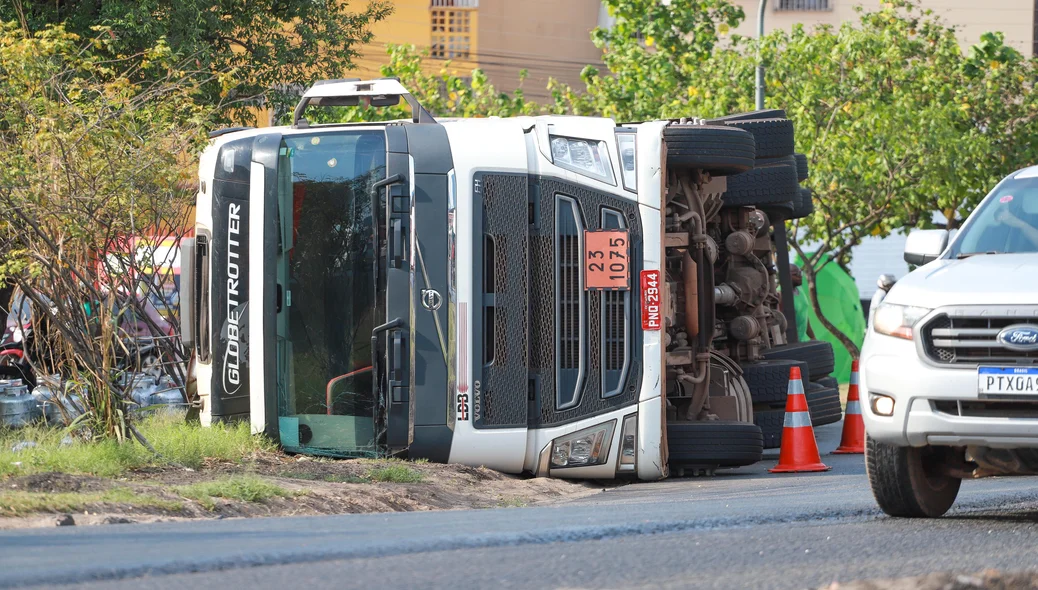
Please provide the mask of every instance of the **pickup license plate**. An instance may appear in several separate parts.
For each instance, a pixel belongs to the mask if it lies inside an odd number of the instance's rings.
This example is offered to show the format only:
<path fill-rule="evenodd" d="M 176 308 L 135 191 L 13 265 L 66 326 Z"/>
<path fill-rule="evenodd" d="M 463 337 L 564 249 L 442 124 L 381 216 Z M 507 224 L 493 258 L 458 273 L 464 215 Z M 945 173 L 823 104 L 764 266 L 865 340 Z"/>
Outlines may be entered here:
<path fill-rule="evenodd" d="M 630 290 L 629 236 L 627 230 L 596 230 L 598 231 L 584 231 L 585 290 Z"/>
<path fill-rule="evenodd" d="M 1038 395 L 1038 368 L 1020 367 L 978 367 L 978 393 L 983 396 L 1026 395 Z"/>

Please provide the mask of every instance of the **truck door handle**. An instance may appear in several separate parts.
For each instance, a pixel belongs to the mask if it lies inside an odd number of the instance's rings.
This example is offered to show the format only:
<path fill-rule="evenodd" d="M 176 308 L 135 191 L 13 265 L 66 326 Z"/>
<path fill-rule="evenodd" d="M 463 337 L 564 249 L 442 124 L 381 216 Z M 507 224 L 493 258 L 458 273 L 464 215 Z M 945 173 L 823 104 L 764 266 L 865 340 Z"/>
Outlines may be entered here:
<path fill-rule="evenodd" d="M 402 219 L 392 219 L 391 224 L 390 249 L 390 258 L 391 262 L 394 267 L 399 267 L 403 258 L 404 246 L 402 223 Z"/>

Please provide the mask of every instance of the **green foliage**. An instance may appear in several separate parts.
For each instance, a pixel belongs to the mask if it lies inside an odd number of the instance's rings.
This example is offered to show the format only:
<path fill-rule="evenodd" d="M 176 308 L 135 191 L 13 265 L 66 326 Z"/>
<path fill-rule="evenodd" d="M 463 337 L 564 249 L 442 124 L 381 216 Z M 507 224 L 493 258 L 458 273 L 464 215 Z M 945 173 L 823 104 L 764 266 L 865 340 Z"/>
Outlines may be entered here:
<path fill-rule="evenodd" d="M 293 493 L 256 476 L 247 475 L 243 476 L 234 476 L 224 479 L 204 482 L 175 488 L 176 492 L 185 497 L 196 500 L 209 510 L 216 508 L 212 498 L 221 498 L 256 503 L 263 502 L 276 497 L 292 497 Z"/>
<path fill-rule="evenodd" d="M 70 0 L 59 2 L 47 0 L 18 0 L 0 3 L 0 21 L 10 21 L 27 33 L 36 33 L 58 23 L 82 38 L 94 38 L 99 30 L 106 39 L 102 55 L 107 60 L 130 60 L 140 64 L 132 80 L 136 82 L 161 79 L 164 75 L 151 67 L 152 56 L 147 53 L 157 46 L 188 62 L 200 73 L 198 93 L 192 97 L 201 104 L 229 106 L 227 114 L 242 121 L 250 116 L 244 107 L 266 104 L 278 109 L 289 108 L 294 100 L 288 90 L 295 85 L 308 86 L 316 78 L 343 78 L 351 68 L 359 46 L 371 40 L 370 25 L 387 17 L 392 9 L 386 0 L 364 2 L 296 0 L 227 0 L 215 3 L 210 0 Z"/>
<path fill-rule="evenodd" d="M 370 481 L 378 482 L 401 483 L 420 483 L 424 480 L 424 476 L 418 471 L 404 464 L 393 464 L 374 468 L 368 472 L 367 477 Z"/>
<path fill-rule="evenodd" d="M 140 445 L 113 440 L 85 441 L 69 437 L 63 431 L 41 427 L 33 427 L 16 430 L 0 430 L 0 477 L 52 472 L 114 477 L 132 470 L 150 467 L 178 466 L 200 468 L 206 460 L 241 462 L 255 453 L 273 449 L 273 445 L 264 438 L 251 435 L 248 423 L 230 426 L 218 425 L 208 428 L 184 423 L 183 419 L 168 415 L 157 414 L 139 423 L 139 431 L 152 442 L 160 455 L 156 456 Z M 30 442 L 36 445 L 17 451 L 12 450 L 19 442 Z"/>

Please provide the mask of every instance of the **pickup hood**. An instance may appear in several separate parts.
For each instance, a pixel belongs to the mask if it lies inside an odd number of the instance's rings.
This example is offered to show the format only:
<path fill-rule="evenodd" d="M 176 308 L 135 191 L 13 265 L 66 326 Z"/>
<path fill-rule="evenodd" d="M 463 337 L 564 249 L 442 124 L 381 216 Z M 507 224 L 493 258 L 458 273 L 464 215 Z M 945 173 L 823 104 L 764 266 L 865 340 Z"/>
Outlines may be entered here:
<path fill-rule="evenodd" d="M 951 305 L 1038 305 L 1038 254 L 999 254 L 995 255 L 978 255 L 960 260 L 937 260 L 914 271 L 897 282 L 884 300 L 891 303 L 934 308 Z"/>

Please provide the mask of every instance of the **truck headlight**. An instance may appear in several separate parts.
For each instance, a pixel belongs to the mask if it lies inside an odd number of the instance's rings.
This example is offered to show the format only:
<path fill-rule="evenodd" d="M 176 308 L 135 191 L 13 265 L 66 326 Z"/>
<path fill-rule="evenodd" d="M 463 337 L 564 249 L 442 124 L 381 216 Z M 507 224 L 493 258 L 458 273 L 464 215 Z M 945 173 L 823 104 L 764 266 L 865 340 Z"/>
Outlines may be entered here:
<path fill-rule="evenodd" d="M 908 306 L 886 303 L 881 303 L 875 311 L 873 318 L 873 328 L 877 333 L 909 340 L 913 339 L 913 326 L 928 313 L 931 309 L 920 307 Z"/>
<path fill-rule="evenodd" d="M 551 467 L 555 468 L 599 465 L 605 463 L 608 457 L 616 420 L 612 420 L 553 440 L 551 459 Z"/>

